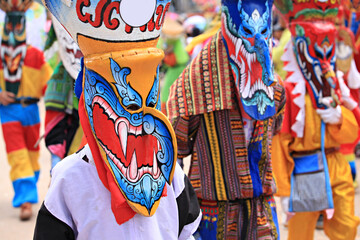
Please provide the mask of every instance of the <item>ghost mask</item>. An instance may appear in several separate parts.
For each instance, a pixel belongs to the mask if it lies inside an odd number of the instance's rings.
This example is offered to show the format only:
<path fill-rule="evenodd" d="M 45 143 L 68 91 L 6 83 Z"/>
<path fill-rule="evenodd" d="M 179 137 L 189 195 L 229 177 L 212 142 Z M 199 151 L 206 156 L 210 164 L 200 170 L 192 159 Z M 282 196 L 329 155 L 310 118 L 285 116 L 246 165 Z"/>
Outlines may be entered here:
<path fill-rule="evenodd" d="M 271 17 L 272 1 L 267 1 L 241 0 L 237 1 L 233 0 L 222 0 L 222 34 L 225 41 L 232 70 L 236 85 L 242 105 L 246 113 L 253 119 L 263 120 L 275 115 L 274 94 L 274 90 L 272 86 L 275 84 L 271 54 L 272 40 Z"/>
<path fill-rule="evenodd" d="M 54 29 L 57 39 L 59 43 L 59 54 L 62 62 L 66 70 L 70 75 L 73 79 L 76 79 L 80 70 L 80 62 L 83 55 L 80 50 L 77 44 L 64 28 L 58 21 L 55 17 L 52 16 L 52 21 Z"/>
<path fill-rule="evenodd" d="M 19 11 L 6 12 L 5 21 L 1 44 L 1 48 L 0 52 L 4 71 L 4 75 L 6 86 L 6 90 L 17 94 L 22 74 L 22 68 L 24 61 L 26 53 L 27 46 L 26 45 L 26 32 L 25 28 L 26 24 L 25 12 Z"/>
<path fill-rule="evenodd" d="M 332 23 L 320 22 L 298 22 L 290 25 L 290 31 L 292 32 L 294 49 L 295 54 L 298 64 L 305 79 L 307 88 L 315 108 L 320 108 L 325 107 L 320 103 L 322 98 L 331 98 L 334 105 L 340 103 L 340 92 L 338 82 L 335 76 L 336 50 L 336 45 L 335 41 L 336 37 L 336 28 Z"/>
<path fill-rule="evenodd" d="M 171 184 L 177 155 L 177 148 L 175 134 L 168 119 L 160 112 L 159 93 L 159 65 L 164 55 L 162 50 L 156 48 L 157 43 L 166 12 L 170 6 L 170 1 L 143 0 L 99 1 L 88 0 L 66 1 L 45 1 L 46 7 L 50 10 L 78 44 L 84 56 L 84 64 L 76 84 L 81 87 L 75 90 L 79 96 L 82 90 L 79 105 L 79 113 L 82 126 L 92 152 L 99 176 L 104 185 L 111 192 L 111 207 L 117 222 L 121 224 L 127 221 L 136 213 L 146 216 L 152 216 L 159 205 L 161 197 L 166 196 L 166 183 Z"/>

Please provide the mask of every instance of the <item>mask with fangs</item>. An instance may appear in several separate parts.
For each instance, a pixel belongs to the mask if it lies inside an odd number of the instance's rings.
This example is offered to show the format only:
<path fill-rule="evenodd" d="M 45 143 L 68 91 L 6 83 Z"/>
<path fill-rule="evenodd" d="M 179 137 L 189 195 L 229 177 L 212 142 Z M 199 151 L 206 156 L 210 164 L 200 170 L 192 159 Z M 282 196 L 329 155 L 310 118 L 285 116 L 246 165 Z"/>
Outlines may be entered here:
<path fill-rule="evenodd" d="M 79 0 L 72 1 L 54 0 L 44 0 L 44 4 L 63 26 L 78 44 L 84 56 L 84 65 L 81 73 L 77 80 L 78 91 L 82 92 L 79 103 L 79 113 L 82 126 L 90 147 L 99 176 L 104 185 L 111 193 L 111 207 L 117 222 L 121 224 L 138 213 L 144 216 L 152 216 L 159 205 L 161 197 L 166 194 L 166 183 L 171 184 L 174 172 L 177 155 L 177 148 L 175 134 L 167 117 L 160 112 L 159 91 L 159 65 L 164 55 L 163 51 L 156 48 L 165 15 L 170 5 L 170 0 L 141 0 L 137 1 L 127 0 L 116 1 Z"/>
<path fill-rule="evenodd" d="M 261 1 L 247 0 L 222 0 L 222 32 L 236 85 L 242 105 L 246 113 L 253 119 L 263 120 L 275 115 L 274 92 L 273 86 L 275 82 L 273 71 L 273 65 L 271 57 L 272 38 L 271 19 L 272 0 Z"/>
<path fill-rule="evenodd" d="M 331 98 L 331 101 L 334 107 L 340 102 L 340 91 L 338 82 L 335 75 L 336 51 L 336 29 L 333 23 L 317 22 L 300 22 L 298 23 L 290 24 L 290 30 L 293 36 L 293 43 L 295 55 L 300 69 L 306 81 L 307 90 L 310 95 L 315 108 L 322 108 L 326 106 L 321 104 L 321 98 Z"/>
<path fill-rule="evenodd" d="M 164 115 L 160 112 L 158 66 L 163 56 L 162 51 L 155 49 L 148 49 L 141 51 L 118 54 L 114 53 L 100 58 L 85 58 L 85 72 L 83 92 L 88 119 L 103 159 L 111 172 L 120 189 L 130 205 L 134 210 L 147 216 L 154 214 L 157 207 L 166 182 L 170 183 L 172 178 L 174 164 L 176 143 L 170 123 Z"/>

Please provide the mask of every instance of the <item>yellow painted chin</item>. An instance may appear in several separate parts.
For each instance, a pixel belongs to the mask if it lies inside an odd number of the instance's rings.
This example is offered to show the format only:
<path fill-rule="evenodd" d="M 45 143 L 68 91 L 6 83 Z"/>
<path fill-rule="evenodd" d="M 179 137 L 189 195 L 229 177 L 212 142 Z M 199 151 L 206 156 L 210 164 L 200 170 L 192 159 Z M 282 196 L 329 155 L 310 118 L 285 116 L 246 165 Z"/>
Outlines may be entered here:
<path fill-rule="evenodd" d="M 150 217 L 154 215 L 160 203 L 161 198 L 155 202 L 149 214 L 147 208 L 139 204 L 131 202 L 127 200 L 128 203 L 131 208 L 137 213 L 142 215 L 146 217 Z"/>

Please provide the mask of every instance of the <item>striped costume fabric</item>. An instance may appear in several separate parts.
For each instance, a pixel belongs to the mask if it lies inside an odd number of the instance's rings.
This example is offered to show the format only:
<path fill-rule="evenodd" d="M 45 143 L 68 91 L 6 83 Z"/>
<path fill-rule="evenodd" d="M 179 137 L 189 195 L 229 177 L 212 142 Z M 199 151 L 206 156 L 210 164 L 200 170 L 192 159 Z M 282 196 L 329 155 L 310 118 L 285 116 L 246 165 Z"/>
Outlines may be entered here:
<path fill-rule="evenodd" d="M 236 201 L 211 201 L 201 200 L 200 204 L 203 216 L 202 221 L 199 228 L 203 238 L 208 240 L 217 239 L 244 239 L 248 240 L 267 239 L 277 238 L 277 233 L 276 229 L 277 227 L 274 222 L 278 221 L 273 219 L 275 208 L 274 209 L 275 202 L 273 197 L 259 197 L 261 198 L 249 199 L 244 199 Z M 211 231 L 204 231 L 204 229 L 211 229 Z"/>
<path fill-rule="evenodd" d="M 232 109 L 234 105 L 231 94 L 231 71 L 228 60 L 226 50 L 222 41 L 221 33 L 219 31 L 213 40 L 209 42 L 190 65 L 188 65 L 180 76 L 180 79 L 186 79 L 183 81 L 176 81 L 176 84 L 172 85 L 169 98 L 176 100 L 174 101 L 168 101 L 167 106 L 169 117 L 171 120 L 178 111 L 181 116 L 190 116 L 223 109 Z M 202 79 L 202 81 L 192 81 L 189 79 Z"/>
<path fill-rule="evenodd" d="M 178 144 L 178 157 L 184 157 L 191 154 L 191 165 L 189 173 L 190 180 L 200 201 L 203 212 L 203 219 L 200 229 L 216 226 L 216 239 L 277 239 L 275 202 L 271 199 L 276 190 L 275 184 L 272 176 L 271 155 L 271 139 L 281 126 L 285 101 L 284 88 L 278 83 L 274 88 L 275 96 L 276 114 L 271 118 L 261 121 L 254 121 L 254 128 L 248 149 L 246 142 L 243 122 L 238 103 L 233 79 L 228 66 L 221 66 L 225 71 L 219 71 L 219 64 L 213 64 L 212 60 L 205 65 L 204 56 L 211 56 L 212 49 L 216 49 L 216 53 L 221 56 L 212 59 L 221 59 L 220 64 L 228 63 L 225 48 L 222 44 L 221 35 L 217 34 L 188 67 L 172 86 L 170 98 L 168 102 L 169 115 L 176 133 Z M 212 76 L 210 93 L 206 89 L 206 85 L 200 81 L 206 76 Z M 259 148 L 257 162 L 251 161 L 255 152 L 250 150 L 253 143 Z M 217 212 L 216 216 L 209 215 L 205 210 L 210 205 Z M 228 89 L 226 93 L 220 91 L 216 92 L 215 89 Z M 203 99 L 203 106 L 198 106 Z M 203 85 L 202 89 L 194 87 Z M 205 72 L 204 68 L 212 70 Z M 192 95 L 197 97 L 192 99 Z"/>

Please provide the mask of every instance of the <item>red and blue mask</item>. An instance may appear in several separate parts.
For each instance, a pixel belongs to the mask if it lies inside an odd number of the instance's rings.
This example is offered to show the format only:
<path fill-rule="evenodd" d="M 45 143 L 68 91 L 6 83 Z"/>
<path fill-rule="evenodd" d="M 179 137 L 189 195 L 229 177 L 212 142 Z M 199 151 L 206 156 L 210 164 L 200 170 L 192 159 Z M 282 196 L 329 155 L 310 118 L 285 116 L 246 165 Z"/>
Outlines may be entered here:
<path fill-rule="evenodd" d="M 80 120 L 90 147 L 100 179 L 109 190 L 111 194 L 111 207 L 117 222 L 121 224 L 129 219 L 137 213 L 147 216 L 152 216 L 159 205 L 161 197 L 166 194 L 166 183 L 171 184 L 175 167 L 176 153 L 177 148 L 175 134 L 167 117 L 160 112 L 159 91 L 159 65 L 164 55 L 163 51 L 156 47 L 165 16 L 170 4 L 170 0 L 141 0 L 137 1 L 127 0 L 115 1 L 99 0 L 78 0 L 72 1 L 46 0 L 45 4 L 78 44 L 84 56 L 84 66 L 80 75 L 77 80 L 77 93 L 82 92 L 79 104 Z"/>
<path fill-rule="evenodd" d="M 86 110 L 92 131 L 98 144 L 102 156 L 127 201 L 134 210 L 148 216 L 154 213 L 158 205 L 166 182 L 171 183 L 174 165 L 176 141 L 170 123 L 166 117 L 160 112 L 158 66 L 163 56 L 162 51 L 155 49 L 139 50 L 135 53 L 131 52 L 113 53 L 107 57 L 103 55 L 102 59 L 90 58 L 85 58 L 84 97 Z"/>
<path fill-rule="evenodd" d="M 25 28 L 26 24 L 25 12 L 19 11 L 15 11 L 11 12 L 7 12 L 5 17 L 5 21 L 2 38 L 1 45 L 1 51 L 0 49 L 2 63 L 3 65 L 4 77 L 6 85 L 6 90 L 17 94 L 22 74 L 22 68 L 26 53 L 27 46 L 26 45 L 26 32 Z"/>
<path fill-rule="evenodd" d="M 290 24 L 290 30 L 293 36 L 293 43 L 295 55 L 299 66 L 306 81 L 307 89 L 311 97 L 314 107 L 319 108 L 326 107 L 320 103 L 320 99 L 331 97 L 334 105 L 338 104 L 340 101 L 340 94 L 339 85 L 335 74 L 336 52 L 336 29 L 333 23 L 318 21 L 320 22 L 301 22 Z"/>
<path fill-rule="evenodd" d="M 271 56 L 271 39 L 272 33 L 271 24 L 272 20 L 271 16 L 272 0 L 263 1 L 245 0 L 222 0 L 222 32 L 229 58 L 236 85 L 242 105 L 246 113 L 253 119 L 263 120 L 275 115 L 274 92 L 272 85 L 275 83 L 273 71 L 273 66 Z"/>

